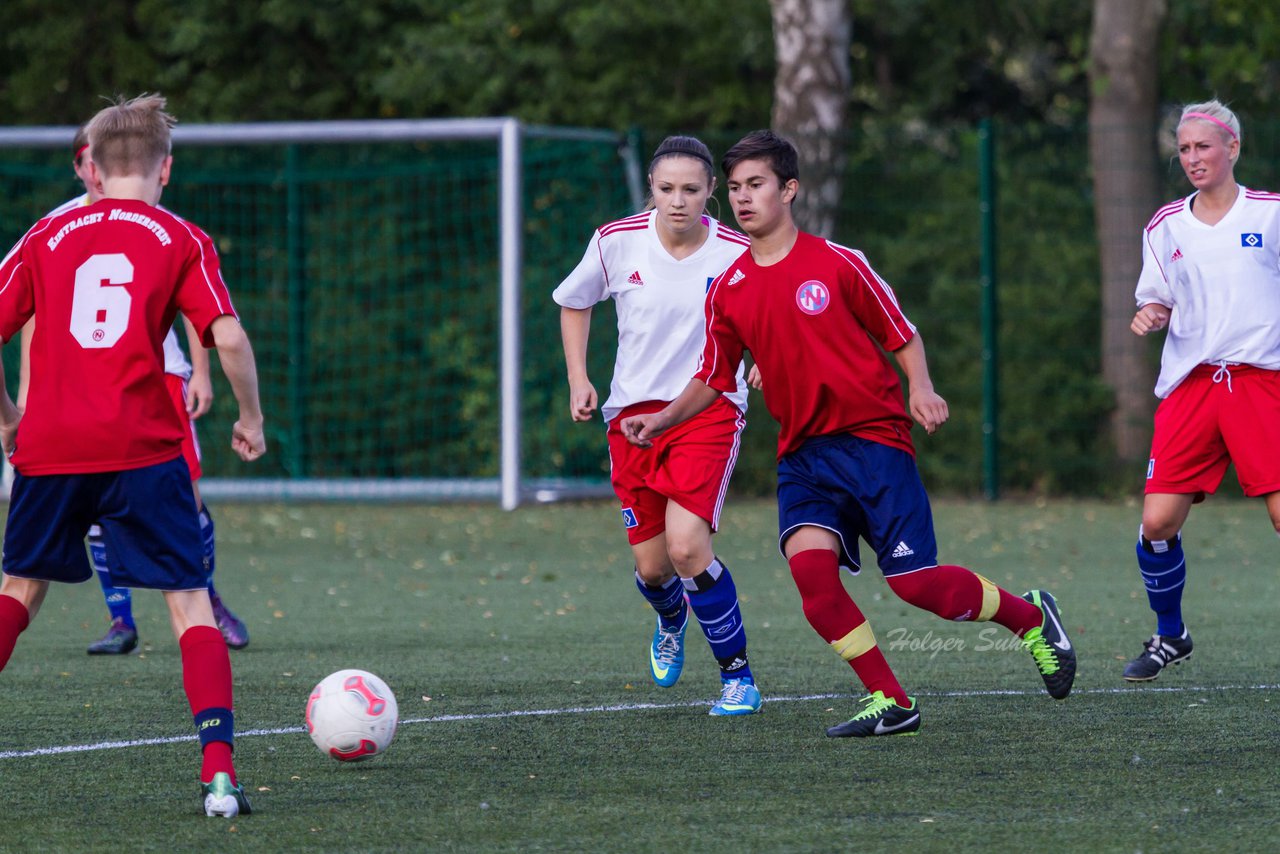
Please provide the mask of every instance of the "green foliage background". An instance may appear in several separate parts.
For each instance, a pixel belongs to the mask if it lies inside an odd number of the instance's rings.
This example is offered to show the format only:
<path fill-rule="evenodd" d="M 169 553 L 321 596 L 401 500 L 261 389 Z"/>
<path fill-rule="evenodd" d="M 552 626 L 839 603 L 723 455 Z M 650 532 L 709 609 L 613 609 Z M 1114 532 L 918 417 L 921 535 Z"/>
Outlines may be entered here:
<path fill-rule="evenodd" d="M 930 0 L 849 0 L 853 26 L 845 192 L 833 239 L 861 249 L 896 290 L 927 343 L 936 384 L 951 403 L 952 423 L 921 443 L 921 464 L 931 485 L 965 493 L 980 488 L 982 427 L 976 123 L 990 117 L 998 130 L 1001 484 L 1012 491 L 1071 492 L 1134 488 L 1141 473 L 1115 470 L 1104 432 L 1112 394 L 1099 380 L 1099 290 L 1086 138 L 1089 5 L 1039 0 L 994 0 L 977 16 L 970 5 Z M 10 125 L 77 124 L 111 94 L 161 90 L 184 122 L 510 115 L 531 122 L 638 133 L 645 153 L 668 132 L 696 132 L 721 152 L 744 131 L 769 124 L 774 63 L 769 5 L 761 0 L 734 5 L 692 0 L 676 8 L 631 0 L 583 3 L 566 0 L 367 0 L 231 2 L 12 0 L 0 5 L 0 113 Z M 425 246 L 453 239 L 483 244 L 495 191 L 477 152 L 313 148 L 290 166 L 282 150 L 181 152 L 179 174 L 165 201 L 215 233 L 241 310 L 266 350 L 264 384 L 272 404 L 275 452 L 259 475 L 474 476 L 496 471 L 493 262 L 429 256 Z M 613 153 L 530 148 L 526 188 L 525 458 L 529 475 L 604 477 L 602 431 L 567 424 L 557 319 L 547 294 L 581 254 L 591 227 L 630 210 Z M 1160 51 L 1162 99 L 1169 113 L 1180 103 L 1217 95 L 1241 113 L 1246 130 L 1240 178 L 1253 186 L 1274 188 L 1275 132 L 1268 120 L 1280 95 L 1280 66 L 1267 48 L 1280 34 L 1280 12 L 1266 0 L 1170 0 Z M 62 153 L 6 151 L 2 235 L 15 238 L 33 217 L 73 192 Z M 761 493 L 771 490 L 773 426 L 756 396 L 736 488 Z M 602 305 L 593 328 L 594 380 L 608 386 L 612 313 Z M 301 180 L 306 223 L 290 244 L 283 204 L 292 180 Z M 448 287 L 440 304 L 425 304 L 412 288 L 422 281 Z M 232 471 L 219 442 L 207 442 L 210 474 Z M 231 400 L 222 393 L 206 431 L 219 433 Z M 1168 169 L 1169 199 L 1185 192 L 1175 162 Z M 445 391 L 428 401 L 408 377 Z"/>

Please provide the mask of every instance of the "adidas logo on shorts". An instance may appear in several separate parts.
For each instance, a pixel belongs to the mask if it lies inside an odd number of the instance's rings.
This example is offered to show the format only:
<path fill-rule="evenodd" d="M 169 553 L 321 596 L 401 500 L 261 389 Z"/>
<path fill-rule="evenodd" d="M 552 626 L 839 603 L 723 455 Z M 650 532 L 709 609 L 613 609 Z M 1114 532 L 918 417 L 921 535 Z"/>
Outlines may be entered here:
<path fill-rule="evenodd" d="M 892 558 L 900 558 L 910 556 L 914 554 L 914 550 L 909 547 L 904 541 L 900 541 L 894 549 L 892 553 Z"/>

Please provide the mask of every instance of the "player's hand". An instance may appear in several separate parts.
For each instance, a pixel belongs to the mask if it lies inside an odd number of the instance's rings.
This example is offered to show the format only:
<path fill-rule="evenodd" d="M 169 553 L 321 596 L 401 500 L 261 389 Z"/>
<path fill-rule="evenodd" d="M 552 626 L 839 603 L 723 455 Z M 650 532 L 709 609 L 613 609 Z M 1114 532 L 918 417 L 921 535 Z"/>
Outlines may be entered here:
<path fill-rule="evenodd" d="M 0 425 L 0 445 L 6 457 L 11 456 L 14 452 L 16 445 L 16 434 L 22 415 L 22 410 L 17 410 L 17 417 L 8 422 Z"/>
<path fill-rule="evenodd" d="M 757 365 L 753 364 L 748 371 L 747 380 L 750 387 L 758 390 L 762 390 L 763 382 L 761 374 Z"/>
<path fill-rule="evenodd" d="M 946 401 L 932 390 L 920 390 L 912 389 L 909 396 L 909 405 L 912 417 L 925 428 L 928 434 L 932 434 L 944 423 L 949 419 L 949 410 Z"/>
<path fill-rule="evenodd" d="M 212 383 L 208 373 L 194 372 L 187 384 L 186 407 L 189 416 L 193 421 L 199 418 L 210 410 L 214 396 Z"/>
<path fill-rule="evenodd" d="M 255 427 L 248 425 L 238 420 L 232 427 L 232 449 L 243 461 L 252 462 L 266 453 L 265 435 L 261 422 Z"/>
<path fill-rule="evenodd" d="M 570 383 L 570 412 L 573 420 L 579 422 L 589 421 L 593 418 L 598 402 L 598 397 L 595 388 L 588 380 L 576 384 Z"/>
<path fill-rule="evenodd" d="M 1137 311 L 1131 323 L 1131 331 L 1140 336 L 1144 336 L 1150 333 L 1163 329 L 1168 325 L 1171 315 L 1171 309 L 1158 303 L 1152 303 L 1144 306 Z"/>
<path fill-rule="evenodd" d="M 664 431 L 656 423 L 657 413 L 643 414 L 622 419 L 620 428 L 625 438 L 632 444 L 644 448 L 652 447 L 652 439 Z"/>

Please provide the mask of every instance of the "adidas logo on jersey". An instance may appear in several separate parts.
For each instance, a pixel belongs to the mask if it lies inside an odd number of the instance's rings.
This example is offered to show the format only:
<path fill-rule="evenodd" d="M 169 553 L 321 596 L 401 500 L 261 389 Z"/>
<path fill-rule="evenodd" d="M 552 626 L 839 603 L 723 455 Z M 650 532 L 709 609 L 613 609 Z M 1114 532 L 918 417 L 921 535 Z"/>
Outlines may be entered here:
<path fill-rule="evenodd" d="M 1175 248 L 1174 252 L 1170 258 L 1170 263 L 1180 260 L 1183 256 L 1179 248 Z"/>
<path fill-rule="evenodd" d="M 905 542 L 900 541 L 894 549 L 892 553 L 892 558 L 900 558 L 914 555 L 914 550 L 909 547 Z"/>
<path fill-rule="evenodd" d="M 732 286 L 743 280 L 745 276 L 741 270 L 737 269 L 727 282 L 727 286 Z"/>
<path fill-rule="evenodd" d="M 631 274 L 627 281 L 629 284 L 637 286 L 643 286 L 644 283 L 638 270 Z"/>

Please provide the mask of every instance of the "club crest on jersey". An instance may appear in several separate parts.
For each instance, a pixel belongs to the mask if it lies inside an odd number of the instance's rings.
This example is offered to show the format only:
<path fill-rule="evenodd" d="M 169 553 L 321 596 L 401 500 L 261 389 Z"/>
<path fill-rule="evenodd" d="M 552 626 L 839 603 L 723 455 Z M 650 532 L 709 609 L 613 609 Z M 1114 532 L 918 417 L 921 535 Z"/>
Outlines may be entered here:
<path fill-rule="evenodd" d="M 1261 233 L 1241 233 L 1241 246 L 1247 248 L 1263 248 L 1263 239 Z"/>
<path fill-rule="evenodd" d="M 830 302 L 830 293 L 828 289 L 823 283 L 816 280 L 809 280 L 800 285 L 796 293 L 796 304 L 805 314 L 814 315 L 822 313 L 828 306 Z"/>
<path fill-rule="evenodd" d="M 638 522 L 633 508 L 628 507 L 621 510 L 624 527 L 627 529 L 632 529 L 638 527 Z"/>

